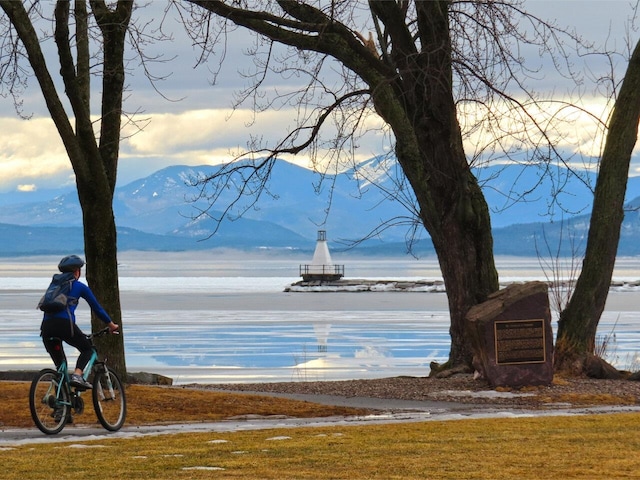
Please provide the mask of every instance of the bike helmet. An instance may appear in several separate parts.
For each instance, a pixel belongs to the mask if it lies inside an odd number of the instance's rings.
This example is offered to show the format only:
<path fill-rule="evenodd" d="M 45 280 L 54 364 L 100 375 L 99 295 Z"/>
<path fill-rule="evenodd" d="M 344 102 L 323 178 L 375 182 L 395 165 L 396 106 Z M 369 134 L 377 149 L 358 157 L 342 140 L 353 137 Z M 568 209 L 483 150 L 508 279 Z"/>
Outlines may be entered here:
<path fill-rule="evenodd" d="M 73 272 L 78 269 L 82 267 L 85 263 L 79 256 L 75 255 L 70 255 L 63 258 L 58 265 L 58 269 L 62 272 Z"/>

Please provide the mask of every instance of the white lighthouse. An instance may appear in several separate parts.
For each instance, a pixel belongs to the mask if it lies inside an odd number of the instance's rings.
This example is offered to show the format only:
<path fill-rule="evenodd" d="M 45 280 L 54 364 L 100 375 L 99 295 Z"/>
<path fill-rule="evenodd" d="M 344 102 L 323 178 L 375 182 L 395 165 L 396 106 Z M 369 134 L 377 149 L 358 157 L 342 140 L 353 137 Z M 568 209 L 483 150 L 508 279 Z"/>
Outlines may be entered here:
<path fill-rule="evenodd" d="M 327 243 L 325 230 L 319 230 L 316 246 L 311 264 L 300 265 L 300 274 L 304 281 L 328 281 L 337 280 L 343 277 L 344 273 L 344 265 L 337 265 L 333 264 Z"/>

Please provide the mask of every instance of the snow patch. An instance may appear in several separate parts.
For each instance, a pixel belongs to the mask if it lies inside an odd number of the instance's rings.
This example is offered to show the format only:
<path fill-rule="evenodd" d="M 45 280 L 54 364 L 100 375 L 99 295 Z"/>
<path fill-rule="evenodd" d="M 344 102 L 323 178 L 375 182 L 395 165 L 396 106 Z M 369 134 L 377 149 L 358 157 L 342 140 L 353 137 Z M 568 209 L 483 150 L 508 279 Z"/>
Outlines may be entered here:
<path fill-rule="evenodd" d="M 530 397 L 535 395 L 532 393 L 516 393 L 512 392 L 490 391 L 475 391 L 465 390 L 461 391 L 449 390 L 445 390 L 443 391 L 437 392 L 437 395 L 442 395 L 452 397 L 461 397 L 484 398 L 503 398 L 526 397 Z"/>

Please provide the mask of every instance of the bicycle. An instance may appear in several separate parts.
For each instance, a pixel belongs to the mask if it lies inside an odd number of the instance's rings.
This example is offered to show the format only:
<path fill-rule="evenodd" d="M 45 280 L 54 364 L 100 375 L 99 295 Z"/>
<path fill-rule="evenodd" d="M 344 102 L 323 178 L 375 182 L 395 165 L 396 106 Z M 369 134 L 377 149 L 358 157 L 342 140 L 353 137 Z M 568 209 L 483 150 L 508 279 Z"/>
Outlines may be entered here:
<path fill-rule="evenodd" d="M 41 370 L 34 378 L 31 385 L 29 396 L 30 410 L 33 421 L 42 432 L 50 435 L 59 433 L 67 423 L 72 422 L 72 409 L 78 416 L 84 412 L 84 402 L 82 395 L 84 388 L 77 388 L 71 385 L 66 358 L 57 370 L 49 368 Z M 117 431 L 124 425 L 126 414 L 126 400 L 125 391 L 119 377 L 107 367 L 106 360 L 98 362 L 98 354 L 93 342 L 93 338 L 102 336 L 110 331 L 108 327 L 86 336 L 92 342 L 93 352 L 91 358 L 84 371 L 83 376 L 86 381 L 93 373 L 92 390 L 92 399 L 95 412 L 99 421 L 104 428 L 110 431 Z"/>

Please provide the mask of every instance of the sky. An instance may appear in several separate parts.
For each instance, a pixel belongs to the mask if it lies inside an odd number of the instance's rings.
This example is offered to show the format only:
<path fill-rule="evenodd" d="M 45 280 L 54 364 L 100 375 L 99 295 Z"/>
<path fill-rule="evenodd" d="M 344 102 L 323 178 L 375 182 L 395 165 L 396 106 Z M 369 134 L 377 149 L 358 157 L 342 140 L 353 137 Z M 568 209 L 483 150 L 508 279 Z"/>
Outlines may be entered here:
<path fill-rule="evenodd" d="M 214 85 L 212 85 L 217 63 L 214 59 L 204 68 L 194 69 L 199 52 L 180 29 L 175 26 L 172 40 L 155 46 L 148 52 L 162 54 L 170 62 L 153 64 L 154 74 L 168 77 L 156 85 L 162 95 L 146 80 L 135 60 L 131 61 L 125 105 L 126 112 L 137 112 L 135 117 L 144 129 L 125 128 L 126 138 L 122 141 L 118 175 L 119 186 L 144 177 L 166 166 L 212 164 L 230 160 L 238 150 L 244 148 L 252 134 L 275 142 L 289 131 L 295 112 L 290 109 L 266 112 L 255 117 L 249 107 L 231 112 L 234 95 L 246 82 L 238 72 L 247 70 L 251 63 L 241 52 L 252 44 L 250 33 L 236 35 Z M 0 193 L 16 191 L 28 192 L 73 184 L 73 173 L 59 137 L 47 113 L 40 91 L 34 83 L 22 98 L 24 111 L 31 119 L 25 120 L 17 116 L 11 98 L 0 97 L 0 181 Z M 526 10 L 563 25 L 572 26 L 587 39 L 621 51 L 625 45 L 625 22 L 632 12 L 630 0 L 526 0 Z M 362 139 L 356 152 L 356 160 L 364 160 L 385 152 L 390 147 L 387 137 L 375 131 Z M 160 18 L 164 1 L 156 0 L 144 12 L 147 17 Z M 640 149 L 636 145 L 632 173 L 640 174 Z M 589 145 L 590 134 L 584 133 L 581 138 L 572 138 L 573 142 Z M 308 159 L 303 153 L 294 160 L 301 165 L 308 165 Z M 640 32 L 631 32 L 631 42 L 638 42 Z M 99 95 L 99 82 L 94 81 L 94 99 Z M 371 118 L 371 126 L 379 125 L 379 119 Z M 594 110 L 603 108 L 594 103 Z"/>

